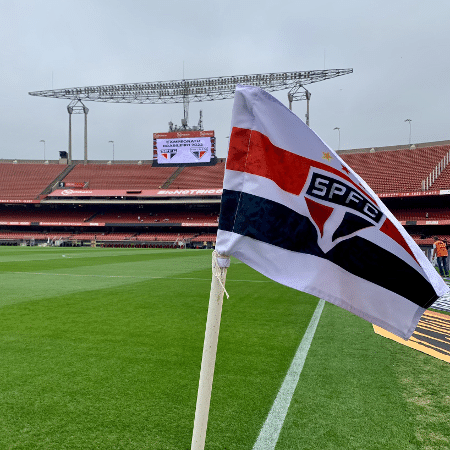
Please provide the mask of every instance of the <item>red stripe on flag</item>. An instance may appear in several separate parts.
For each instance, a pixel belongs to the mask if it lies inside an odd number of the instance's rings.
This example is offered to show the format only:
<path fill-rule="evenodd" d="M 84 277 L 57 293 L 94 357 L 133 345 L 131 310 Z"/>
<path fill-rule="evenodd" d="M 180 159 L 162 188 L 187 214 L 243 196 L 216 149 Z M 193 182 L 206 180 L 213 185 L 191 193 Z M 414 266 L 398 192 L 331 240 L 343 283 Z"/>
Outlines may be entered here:
<path fill-rule="evenodd" d="M 382 232 L 391 238 L 401 246 L 413 257 L 415 261 L 419 264 L 410 247 L 402 235 L 391 221 L 387 217 L 383 224 L 380 228 L 381 233 Z"/>
<path fill-rule="evenodd" d="M 292 194 L 299 195 L 305 185 L 311 166 L 339 176 L 347 181 L 364 194 L 376 205 L 376 201 L 369 196 L 367 192 L 353 181 L 344 173 L 325 164 L 287 151 L 272 144 L 268 137 L 258 131 L 234 127 L 231 134 L 229 151 L 226 169 L 238 171 L 264 177 L 273 181 L 283 190 Z"/>

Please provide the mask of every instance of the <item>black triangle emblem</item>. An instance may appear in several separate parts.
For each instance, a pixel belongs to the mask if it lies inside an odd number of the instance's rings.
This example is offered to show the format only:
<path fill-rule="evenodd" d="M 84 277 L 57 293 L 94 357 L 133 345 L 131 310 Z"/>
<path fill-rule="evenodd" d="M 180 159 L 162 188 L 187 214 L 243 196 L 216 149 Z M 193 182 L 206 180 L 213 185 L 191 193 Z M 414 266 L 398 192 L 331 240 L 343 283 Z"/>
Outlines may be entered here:
<path fill-rule="evenodd" d="M 364 228 L 367 228 L 374 225 L 369 221 L 359 216 L 349 212 L 346 212 L 342 221 L 338 228 L 334 231 L 332 238 L 332 242 L 339 238 L 347 236 L 351 234 Z"/>

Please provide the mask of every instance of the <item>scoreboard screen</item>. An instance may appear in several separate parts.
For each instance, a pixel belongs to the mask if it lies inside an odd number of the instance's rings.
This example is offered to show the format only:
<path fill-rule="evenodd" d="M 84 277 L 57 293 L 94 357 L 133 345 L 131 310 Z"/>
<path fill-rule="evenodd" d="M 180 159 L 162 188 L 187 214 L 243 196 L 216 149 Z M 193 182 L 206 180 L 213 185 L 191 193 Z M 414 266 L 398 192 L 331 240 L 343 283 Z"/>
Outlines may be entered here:
<path fill-rule="evenodd" d="M 155 164 L 162 165 L 197 164 L 210 164 L 215 155 L 215 140 L 213 131 L 177 131 L 179 132 L 159 133 L 154 133 L 153 138 L 153 158 Z"/>

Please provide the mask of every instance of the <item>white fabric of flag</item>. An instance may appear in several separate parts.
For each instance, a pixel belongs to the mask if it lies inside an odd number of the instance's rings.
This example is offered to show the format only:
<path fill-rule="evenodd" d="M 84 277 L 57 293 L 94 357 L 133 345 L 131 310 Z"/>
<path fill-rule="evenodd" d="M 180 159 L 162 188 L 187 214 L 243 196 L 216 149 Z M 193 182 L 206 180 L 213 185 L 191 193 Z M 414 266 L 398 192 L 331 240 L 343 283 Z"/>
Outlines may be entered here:
<path fill-rule="evenodd" d="M 270 94 L 254 86 L 237 86 L 233 109 L 229 152 L 226 166 L 216 248 L 220 254 L 235 257 L 266 276 L 282 284 L 316 296 L 341 307 L 405 339 L 410 337 L 424 311 L 438 298 L 448 292 L 448 288 L 413 240 L 367 184 L 302 121 Z"/>

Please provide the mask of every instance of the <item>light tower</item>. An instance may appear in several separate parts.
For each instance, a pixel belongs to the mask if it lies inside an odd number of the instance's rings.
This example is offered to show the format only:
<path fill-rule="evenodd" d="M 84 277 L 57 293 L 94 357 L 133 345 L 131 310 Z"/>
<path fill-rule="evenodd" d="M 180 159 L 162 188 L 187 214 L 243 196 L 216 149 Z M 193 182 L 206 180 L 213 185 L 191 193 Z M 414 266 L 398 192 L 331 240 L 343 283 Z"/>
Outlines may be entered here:
<path fill-rule="evenodd" d="M 80 99 L 75 98 L 68 104 L 67 108 L 69 115 L 69 134 L 68 157 L 68 163 L 71 164 L 72 160 L 72 131 L 71 118 L 72 114 L 85 114 L 84 127 L 84 164 L 87 164 L 87 158 L 88 160 L 87 151 L 87 116 L 89 109 L 84 105 Z"/>
<path fill-rule="evenodd" d="M 114 142 L 115 141 L 111 140 L 109 141 L 108 142 L 108 143 L 112 143 L 112 157 L 113 155 L 112 159 L 114 163 Z"/>
<path fill-rule="evenodd" d="M 44 145 L 44 162 L 46 158 L 45 155 L 45 140 L 41 140 L 38 142 L 42 142 Z"/>
<path fill-rule="evenodd" d="M 409 148 L 411 145 L 411 125 L 412 119 L 407 119 L 403 122 L 409 122 Z"/>
<path fill-rule="evenodd" d="M 338 142 L 339 142 L 338 146 L 338 150 L 340 150 L 340 128 L 338 127 L 336 127 L 332 130 L 338 130 L 339 135 L 339 139 Z"/>
<path fill-rule="evenodd" d="M 311 93 L 305 88 L 301 85 L 297 85 L 299 86 L 293 86 L 288 93 L 289 109 L 292 110 L 292 102 L 296 100 L 306 100 L 307 102 L 307 111 L 305 115 L 306 123 L 307 126 L 309 126 L 309 102 L 311 97 Z M 305 90 L 303 92 L 299 91 L 301 89 Z"/>

